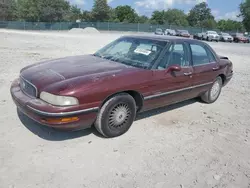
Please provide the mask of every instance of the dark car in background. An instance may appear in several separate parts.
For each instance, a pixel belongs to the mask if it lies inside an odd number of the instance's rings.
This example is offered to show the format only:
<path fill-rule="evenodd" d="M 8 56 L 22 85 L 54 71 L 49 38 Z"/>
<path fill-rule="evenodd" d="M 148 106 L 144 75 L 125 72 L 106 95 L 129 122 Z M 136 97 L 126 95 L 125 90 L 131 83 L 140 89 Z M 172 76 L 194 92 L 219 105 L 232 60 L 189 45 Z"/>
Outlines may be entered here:
<path fill-rule="evenodd" d="M 234 42 L 239 43 L 240 42 L 245 43 L 249 43 L 249 39 L 245 36 L 244 35 L 243 33 L 233 33 L 232 35 Z"/>
<path fill-rule="evenodd" d="M 190 38 L 191 35 L 190 35 L 188 30 L 176 30 L 176 36 L 185 37 L 186 38 Z"/>
<path fill-rule="evenodd" d="M 164 35 L 164 33 L 162 29 L 161 28 L 157 28 L 155 31 L 155 34 L 158 35 Z"/>
<path fill-rule="evenodd" d="M 203 42 L 191 39 L 186 39 L 177 37 L 159 36 L 148 36 L 124 36 L 114 41 L 93 54 L 78 56 L 67 57 L 53 60 L 49 60 L 24 67 L 20 72 L 19 77 L 12 84 L 10 90 L 13 99 L 19 111 L 41 124 L 58 129 L 69 130 L 78 130 L 88 128 L 94 125 L 99 132 L 105 137 L 116 137 L 121 135 L 128 131 L 138 113 L 161 107 L 189 99 L 199 97 L 206 103 L 212 103 L 216 101 L 220 95 L 223 86 L 225 86 L 233 76 L 233 63 L 226 57 L 218 55 L 209 45 Z"/>

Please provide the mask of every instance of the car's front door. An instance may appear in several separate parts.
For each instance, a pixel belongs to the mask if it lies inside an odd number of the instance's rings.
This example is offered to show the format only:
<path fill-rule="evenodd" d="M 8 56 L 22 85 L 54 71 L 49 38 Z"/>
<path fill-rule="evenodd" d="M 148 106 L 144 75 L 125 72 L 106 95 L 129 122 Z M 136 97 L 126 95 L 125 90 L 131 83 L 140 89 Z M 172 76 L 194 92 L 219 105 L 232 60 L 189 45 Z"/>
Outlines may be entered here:
<path fill-rule="evenodd" d="M 210 88 L 218 73 L 217 72 L 220 68 L 218 63 L 216 59 L 212 53 L 205 45 L 201 44 L 191 43 L 190 46 L 192 57 L 193 73 L 192 88 L 192 93 L 196 96 L 198 96 L 206 91 Z"/>
<path fill-rule="evenodd" d="M 163 57 L 160 62 L 153 71 L 153 78 L 150 84 L 150 92 L 145 96 L 145 100 L 144 102 L 147 109 L 146 110 L 154 108 L 163 106 L 188 99 L 190 98 L 190 93 L 192 81 L 193 68 L 190 64 L 189 50 L 187 45 L 181 42 L 179 43 L 175 43 L 171 44 Z M 175 71 L 169 71 L 169 68 L 176 65 L 182 69 Z"/>

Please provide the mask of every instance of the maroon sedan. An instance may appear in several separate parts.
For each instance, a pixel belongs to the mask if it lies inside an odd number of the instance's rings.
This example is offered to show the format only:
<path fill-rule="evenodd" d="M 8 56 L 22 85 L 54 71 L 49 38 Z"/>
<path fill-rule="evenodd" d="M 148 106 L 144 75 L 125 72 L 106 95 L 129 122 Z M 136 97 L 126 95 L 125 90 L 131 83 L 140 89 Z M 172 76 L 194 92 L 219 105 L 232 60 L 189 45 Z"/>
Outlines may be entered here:
<path fill-rule="evenodd" d="M 123 134 L 128 131 L 134 120 L 137 113 L 161 107 L 178 102 L 193 98 L 199 97 L 207 103 L 214 103 L 220 95 L 222 87 L 233 77 L 232 62 L 226 57 L 217 55 L 213 49 L 207 44 L 203 42 L 191 39 L 167 37 L 165 36 L 126 36 L 118 39 L 91 55 L 76 56 L 52 60 L 31 65 L 22 69 L 20 73 L 20 77 L 14 81 L 11 87 L 11 95 L 19 110 L 34 120 L 42 124 L 55 128 L 67 130 L 76 130 L 88 128 L 94 125 L 100 133 L 106 137 L 115 137 Z"/>
<path fill-rule="evenodd" d="M 249 43 L 249 39 L 246 37 L 245 37 L 243 33 L 234 33 L 236 34 L 232 34 L 232 35 L 234 39 L 233 38 L 234 42 L 240 43 L 238 42 Z"/>

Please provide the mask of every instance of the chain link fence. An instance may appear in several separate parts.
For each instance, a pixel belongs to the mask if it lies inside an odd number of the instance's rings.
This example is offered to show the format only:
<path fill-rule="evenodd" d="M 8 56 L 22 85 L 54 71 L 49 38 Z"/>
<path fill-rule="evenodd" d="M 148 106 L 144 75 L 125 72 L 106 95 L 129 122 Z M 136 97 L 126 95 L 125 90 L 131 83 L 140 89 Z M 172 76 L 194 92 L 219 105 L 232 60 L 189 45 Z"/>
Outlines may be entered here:
<path fill-rule="evenodd" d="M 186 27 L 171 25 L 167 24 L 163 25 L 154 25 L 146 23 L 143 24 L 139 23 L 124 23 L 102 22 L 82 22 L 78 23 L 74 22 L 52 22 L 54 23 L 46 22 L 37 22 L 5 21 L 0 21 L 0 28 L 12 29 L 25 30 L 69 30 L 73 28 L 79 28 L 94 27 L 97 29 L 101 31 L 120 31 L 141 32 L 154 32 L 156 28 L 169 29 L 184 29 L 189 31 L 192 35 L 196 33 L 205 32 L 207 29 L 202 28 Z M 216 30 L 214 31 L 220 31 L 218 30 L 214 29 Z"/>

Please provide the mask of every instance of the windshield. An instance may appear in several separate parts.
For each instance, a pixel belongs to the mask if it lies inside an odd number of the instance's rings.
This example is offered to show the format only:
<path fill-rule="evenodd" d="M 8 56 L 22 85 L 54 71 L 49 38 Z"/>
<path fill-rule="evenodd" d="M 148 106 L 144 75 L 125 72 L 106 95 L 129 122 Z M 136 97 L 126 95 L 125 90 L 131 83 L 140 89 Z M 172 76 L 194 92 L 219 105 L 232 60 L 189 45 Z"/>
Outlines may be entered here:
<path fill-rule="evenodd" d="M 163 30 L 159 28 L 157 29 L 156 30 L 156 31 L 161 32 Z"/>
<path fill-rule="evenodd" d="M 231 36 L 227 33 L 222 33 L 223 36 Z"/>
<path fill-rule="evenodd" d="M 217 32 L 213 31 L 208 31 L 208 34 L 217 34 Z"/>
<path fill-rule="evenodd" d="M 153 64 L 158 57 L 162 50 L 168 42 L 147 39 L 143 39 L 130 37 L 123 37 L 113 42 L 96 52 L 94 55 L 102 58 L 117 62 L 131 66 L 147 69 L 148 68 Z"/>
<path fill-rule="evenodd" d="M 235 35 L 242 37 L 244 37 L 243 33 L 238 33 Z"/>
<path fill-rule="evenodd" d="M 181 30 L 181 33 L 188 34 L 188 31 L 186 30 Z"/>

